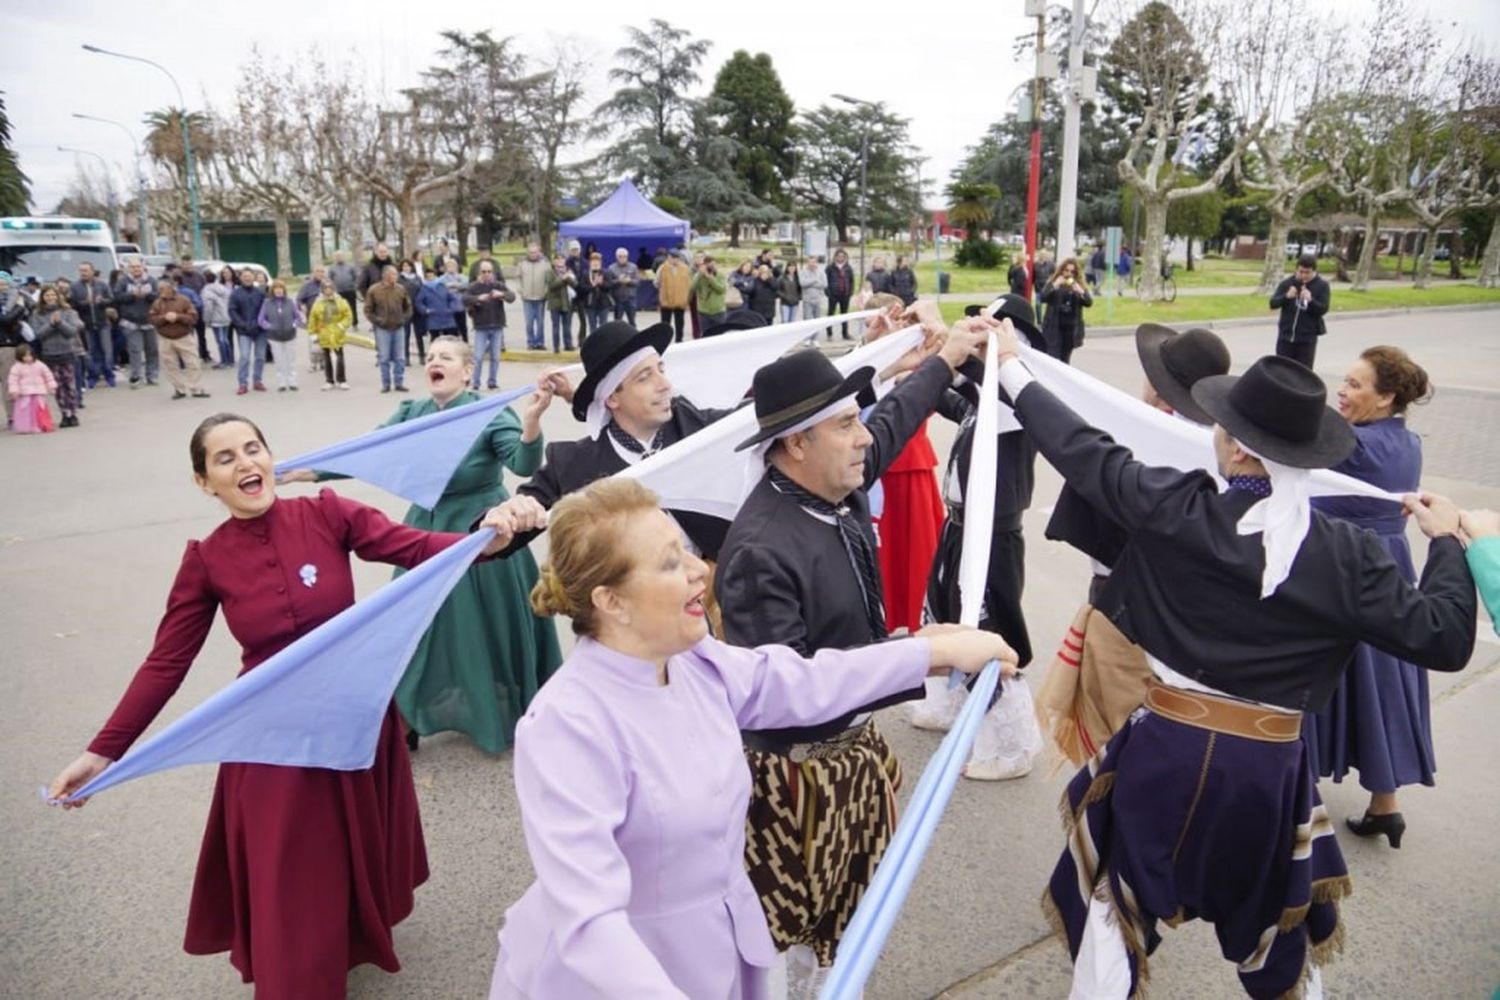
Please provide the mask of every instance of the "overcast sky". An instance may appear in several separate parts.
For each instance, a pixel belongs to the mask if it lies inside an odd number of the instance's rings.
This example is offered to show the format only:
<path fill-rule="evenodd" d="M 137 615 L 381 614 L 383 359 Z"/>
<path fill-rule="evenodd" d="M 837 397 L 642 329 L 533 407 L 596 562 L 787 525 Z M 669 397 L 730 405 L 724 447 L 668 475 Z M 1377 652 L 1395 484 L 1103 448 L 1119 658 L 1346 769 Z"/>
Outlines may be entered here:
<path fill-rule="evenodd" d="M 797 108 L 810 109 L 837 92 L 883 102 L 912 121 L 911 135 L 926 158 L 927 191 L 937 193 L 969 144 L 1013 106 L 1012 93 L 1030 74 L 1030 59 L 1019 65 L 1011 56 L 1012 39 L 1030 29 L 1021 1 L 880 3 L 864 0 L 785 3 L 601 3 L 590 0 L 559 2 L 422 3 L 415 0 L 362 0 L 351 4 L 300 0 L 272 0 L 230 4 L 204 0 L 155 0 L 148 4 L 121 4 L 114 0 L 63 0 L 48 4 L 32 1 L 20 17 L 12 12 L 1 81 L 23 170 L 31 177 L 34 209 L 49 211 L 70 186 L 77 156 L 56 151 L 59 145 L 93 150 L 111 162 L 121 186 L 130 173 L 131 148 L 120 129 L 70 118 L 73 111 L 116 119 L 142 138 L 146 111 L 178 103 L 169 80 L 151 67 L 82 51 L 83 42 L 154 59 L 173 71 L 193 108 L 227 104 L 252 44 L 286 58 L 317 44 L 335 57 L 357 60 L 375 86 L 391 95 L 436 60 L 440 30 L 451 28 L 518 36 L 523 50 L 545 53 L 553 38 L 570 36 L 600 67 L 590 104 L 607 97 L 612 52 L 624 42 L 623 26 L 661 17 L 713 43 L 702 73 L 706 92 L 719 66 L 738 48 L 770 54 Z M 1500 0 L 1447 0 L 1438 8 L 1446 28 L 1500 47 Z M 1373 0 L 1318 0 L 1319 7 L 1358 17 L 1373 7 Z"/>

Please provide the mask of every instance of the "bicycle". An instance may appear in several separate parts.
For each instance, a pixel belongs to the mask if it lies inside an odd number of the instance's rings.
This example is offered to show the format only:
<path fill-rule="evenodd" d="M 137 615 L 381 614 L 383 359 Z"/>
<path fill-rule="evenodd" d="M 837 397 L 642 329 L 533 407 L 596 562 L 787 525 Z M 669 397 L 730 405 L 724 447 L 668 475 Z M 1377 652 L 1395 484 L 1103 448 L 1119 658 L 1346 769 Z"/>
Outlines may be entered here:
<path fill-rule="evenodd" d="M 1177 296 L 1177 286 L 1173 276 L 1175 268 L 1171 263 L 1164 263 L 1161 272 L 1161 300 L 1169 303 L 1174 302 Z M 1133 281 L 1132 290 L 1137 298 L 1141 296 L 1142 276 L 1138 273 Z"/>

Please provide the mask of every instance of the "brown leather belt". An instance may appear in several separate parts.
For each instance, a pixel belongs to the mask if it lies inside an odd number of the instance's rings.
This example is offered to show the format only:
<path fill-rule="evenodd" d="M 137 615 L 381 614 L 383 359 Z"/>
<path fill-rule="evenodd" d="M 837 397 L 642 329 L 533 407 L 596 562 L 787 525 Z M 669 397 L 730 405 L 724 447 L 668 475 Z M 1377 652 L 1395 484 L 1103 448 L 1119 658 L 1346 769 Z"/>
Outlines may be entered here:
<path fill-rule="evenodd" d="M 1180 723 L 1212 731 L 1264 742 L 1292 742 L 1301 736 L 1302 714 L 1272 711 L 1261 706 L 1198 692 L 1171 687 L 1152 680 L 1148 684 L 1144 706 L 1157 714 Z"/>

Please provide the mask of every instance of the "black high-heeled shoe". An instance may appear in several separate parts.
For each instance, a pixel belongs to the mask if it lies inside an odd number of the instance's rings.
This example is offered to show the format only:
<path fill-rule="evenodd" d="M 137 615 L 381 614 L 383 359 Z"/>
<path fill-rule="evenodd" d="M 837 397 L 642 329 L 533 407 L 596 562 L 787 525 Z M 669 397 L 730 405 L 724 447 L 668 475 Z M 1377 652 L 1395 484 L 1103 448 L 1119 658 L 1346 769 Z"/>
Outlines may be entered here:
<path fill-rule="evenodd" d="M 1391 848 L 1399 849 L 1406 826 L 1402 813 L 1397 813 L 1371 815 L 1367 813 L 1359 820 L 1346 817 L 1346 824 L 1353 833 L 1362 837 L 1385 835 Z"/>

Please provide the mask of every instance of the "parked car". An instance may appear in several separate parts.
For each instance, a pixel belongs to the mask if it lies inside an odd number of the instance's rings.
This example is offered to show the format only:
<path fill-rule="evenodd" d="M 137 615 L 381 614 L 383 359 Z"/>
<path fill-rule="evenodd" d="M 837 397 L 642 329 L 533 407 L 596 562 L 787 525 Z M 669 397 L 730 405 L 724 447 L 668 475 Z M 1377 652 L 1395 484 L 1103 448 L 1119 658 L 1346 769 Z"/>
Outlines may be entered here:
<path fill-rule="evenodd" d="M 122 259 L 129 256 L 142 256 L 142 251 L 139 245 L 135 243 L 121 242 L 114 245 L 117 258 Z"/>
<path fill-rule="evenodd" d="M 147 254 L 141 257 L 149 276 L 159 279 L 163 276 L 166 266 L 176 263 L 174 256 L 169 255 Z"/>
<path fill-rule="evenodd" d="M 272 279 L 268 270 L 263 266 L 257 263 L 247 262 L 226 262 L 222 260 L 213 259 L 209 260 L 195 260 L 194 265 L 199 271 L 212 270 L 216 275 L 226 266 L 232 268 L 236 274 L 247 268 L 257 273 L 260 282 L 268 288 Z"/>
<path fill-rule="evenodd" d="M 1451 258 L 1451 248 L 1445 245 L 1437 247 L 1434 252 L 1434 260 L 1447 261 Z"/>

